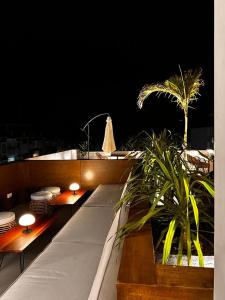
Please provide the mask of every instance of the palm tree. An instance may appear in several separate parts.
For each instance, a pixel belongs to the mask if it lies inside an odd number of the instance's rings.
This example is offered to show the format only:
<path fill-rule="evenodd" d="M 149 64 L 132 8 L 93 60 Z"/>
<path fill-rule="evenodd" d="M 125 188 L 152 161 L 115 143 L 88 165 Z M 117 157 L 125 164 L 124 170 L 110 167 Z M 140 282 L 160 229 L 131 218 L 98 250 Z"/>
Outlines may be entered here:
<path fill-rule="evenodd" d="M 145 85 L 141 90 L 139 94 L 137 103 L 140 109 L 142 108 L 144 100 L 151 94 L 156 92 L 159 96 L 163 94 L 174 102 L 176 102 L 179 107 L 183 110 L 184 114 L 185 123 L 184 132 L 184 148 L 187 149 L 187 143 L 188 121 L 188 110 L 191 102 L 196 101 L 199 95 L 199 88 L 204 85 L 204 81 L 200 78 L 202 73 L 202 69 L 201 68 L 194 70 L 188 70 L 183 73 L 179 65 L 180 75 L 175 75 L 171 77 L 163 83 L 157 84 L 153 84 Z"/>

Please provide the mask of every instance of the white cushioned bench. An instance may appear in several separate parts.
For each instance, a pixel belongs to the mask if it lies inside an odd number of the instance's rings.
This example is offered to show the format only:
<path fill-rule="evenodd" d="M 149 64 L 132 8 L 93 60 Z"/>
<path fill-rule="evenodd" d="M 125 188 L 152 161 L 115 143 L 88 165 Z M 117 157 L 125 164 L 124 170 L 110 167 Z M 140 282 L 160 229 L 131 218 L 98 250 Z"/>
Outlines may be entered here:
<path fill-rule="evenodd" d="M 47 247 L 32 263 L 6 291 L 0 299 L 7 300 L 15 299 L 19 300 L 30 299 L 34 300 L 38 299 L 47 300 L 55 299 L 78 300 L 107 300 L 116 299 L 116 281 L 119 264 L 119 247 L 113 247 L 115 238 L 115 234 L 120 224 L 125 222 L 127 214 L 124 210 L 120 210 L 115 216 L 115 211 L 114 206 L 124 192 L 124 185 L 118 184 L 111 185 L 100 185 L 87 200 L 84 204 L 58 233 Z"/>
<path fill-rule="evenodd" d="M 53 238 L 53 242 L 80 242 L 97 244 L 104 245 L 106 237 L 113 220 L 114 215 L 112 207 L 81 207 L 77 213 L 70 220 L 57 235 Z"/>
<path fill-rule="evenodd" d="M 27 269 L 20 276 L 1 298 L 2 299 L 18 300 L 27 299 L 33 300 L 62 299 L 87 299 L 95 276 L 102 250 L 101 245 L 89 245 L 82 243 L 50 243 L 49 245 Z"/>
<path fill-rule="evenodd" d="M 125 186 L 121 184 L 109 184 L 107 185 L 99 185 L 89 198 L 84 204 L 83 206 L 86 207 L 91 207 L 96 206 L 100 207 L 105 206 L 103 207 L 108 206 L 112 208 L 114 208 L 114 207 L 119 199 L 120 199 L 123 187 Z"/>

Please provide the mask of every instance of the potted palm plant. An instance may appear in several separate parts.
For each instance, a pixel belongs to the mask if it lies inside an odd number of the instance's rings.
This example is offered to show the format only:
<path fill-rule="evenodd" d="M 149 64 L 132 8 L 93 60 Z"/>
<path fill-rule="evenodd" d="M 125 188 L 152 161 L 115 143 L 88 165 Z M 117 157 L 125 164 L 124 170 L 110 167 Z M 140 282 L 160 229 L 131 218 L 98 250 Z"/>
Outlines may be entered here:
<path fill-rule="evenodd" d="M 188 266 L 192 266 L 192 252 L 197 253 L 200 267 L 204 267 L 204 253 L 202 245 L 209 242 L 209 234 L 213 235 L 213 226 L 212 205 L 214 194 L 213 182 L 209 175 L 201 171 L 190 166 L 182 152 L 174 143 L 170 134 L 166 130 L 158 136 L 154 134 L 146 139 L 146 148 L 137 164 L 129 183 L 128 193 L 118 202 L 118 208 L 129 203 L 131 207 L 135 207 L 135 213 L 128 223 L 123 226 L 118 232 L 118 238 L 121 239 L 125 237 L 130 233 L 141 229 L 152 220 L 157 220 L 162 226 L 157 245 L 163 245 L 162 264 L 167 264 L 172 249 L 176 249 L 177 255 L 177 265 L 182 267 L 184 254 L 187 256 Z M 205 228 L 207 228 L 207 234 L 205 234 Z"/>

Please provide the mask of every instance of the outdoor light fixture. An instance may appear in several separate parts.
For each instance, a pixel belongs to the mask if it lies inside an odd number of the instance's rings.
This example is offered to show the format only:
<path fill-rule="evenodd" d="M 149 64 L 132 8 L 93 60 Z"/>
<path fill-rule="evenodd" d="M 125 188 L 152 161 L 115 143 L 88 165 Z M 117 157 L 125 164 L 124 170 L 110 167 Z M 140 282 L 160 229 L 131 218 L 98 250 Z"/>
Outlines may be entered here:
<path fill-rule="evenodd" d="M 69 189 L 74 192 L 73 193 L 75 196 L 76 192 L 76 191 L 80 189 L 80 185 L 77 183 L 74 183 L 70 184 Z"/>
<path fill-rule="evenodd" d="M 34 215 L 30 214 L 25 214 L 21 216 L 19 220 L 19 224 L 22 226 L 26 226 L 26 228 L 27 229 L 23 230 L 23 233 L 29 234 L 28 233 L 32 232 L 32 229 L 30 229 L 27 227 L 35 223 L 35 219 Z"/>
<path fill-rule="evenodd" d="M 92 180 L 94 178 L 94 174 L 93 171 L 89 170 L 91 171 L 88 171 L 84 173 L 84 177 L 88 180 Z"/>

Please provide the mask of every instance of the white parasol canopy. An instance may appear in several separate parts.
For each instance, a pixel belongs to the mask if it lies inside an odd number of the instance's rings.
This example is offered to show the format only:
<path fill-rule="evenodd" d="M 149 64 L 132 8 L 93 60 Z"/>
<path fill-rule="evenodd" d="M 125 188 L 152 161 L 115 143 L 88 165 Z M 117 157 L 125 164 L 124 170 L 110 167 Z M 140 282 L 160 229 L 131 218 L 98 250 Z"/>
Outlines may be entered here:
<path fill-rule="evenodd" d="M 106 122 L 105 132 L 104 139 L 102 147 L 102 150 L 107 153 L 110 153 L 116 150 L 115 142 L 114 139 L 113 130 L 112 121 L 111 117 L 108 116 Z"/>

